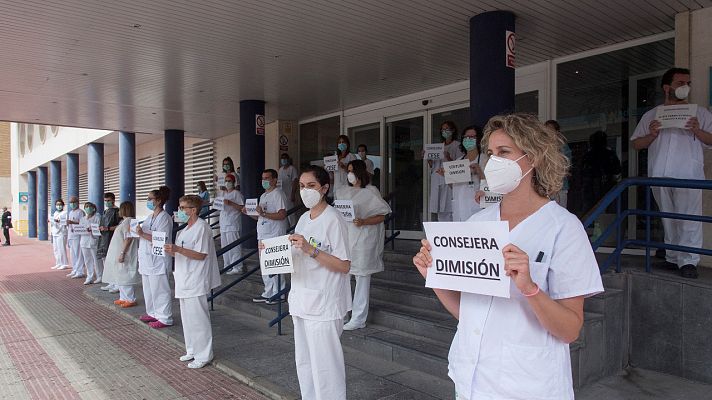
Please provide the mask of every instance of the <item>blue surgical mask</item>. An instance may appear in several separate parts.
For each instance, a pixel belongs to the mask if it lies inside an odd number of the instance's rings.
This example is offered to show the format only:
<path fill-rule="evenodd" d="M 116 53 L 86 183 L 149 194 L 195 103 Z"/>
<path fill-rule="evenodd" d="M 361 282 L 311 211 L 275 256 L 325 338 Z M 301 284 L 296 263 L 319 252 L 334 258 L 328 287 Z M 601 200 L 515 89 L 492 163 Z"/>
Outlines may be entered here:
<path fill-rule="evenodd" d="M 477 142 L 475 138 L 464 137 L 462 143 L 463 147 L 468 151 L 472 150 L 476 148 Z"/>
<path fill-rule="evenodd" d="M 283 166 L 287 166 L 289 164 L 289 160 L 287 159 L 282 159 L 281 158 L 280 163 Z"/>
<path fill-rule="evenodd" d="M 188 222 L 189 218 L 188 214 L 183 210 L 178 210 L 175 215 L 175 218 L 176 222 L 183 223 L 184 223 Z"/>
<path fill-rule="evenodd" d="M 445 129 L 441 131 L 441 134 L 444 139 L 448 139 L 452 137 L 453 131 L 452 131 L 448 129 Z"/>
<path fill-rule="evenodd" d="M 153 211 L 155 208 L 155 204 L 153 200 L 148 200 L 146 204 L 146 207 L 149 209 L 147 210 Z"/>
<path fill-rule="evenodd" d="M 229 164 L 224 164 L 223 167 L 223 171 L 228 172 L 232 171 L 231 170 L 231 169 Z"/>
<path fill-rule="evenodd" d="M 271 185 L 269 180 L 262 180 L 262 185 L 263 189 L 267 190 L 269 189 Z"/>
<path fill-rule="evenodd" d="M 78 203 L 70 203 L 69 206 L 71 210 L 76 210 L 78 207 Z"/>
<path fill-rule="evenodd" d="M 62 211 L 64 207 L 63 205 L 56 205 L 55 207 L 57 211 Z"/>
<path fill-rule="evenodd" d="M 109 201 L 105 201 L 104 205 L 106 209 L 110 208 L 113 208 L 113 202 Z"/>
<path fill-rule="evenodd" d="M 86 214 L 90 215 L 94 214 L 95 210 L 93 207 L 86 207 L 84 210 Z"/>
<path fill-rule="evenodd" d="M 347 144 L 345 143 L 339 143 L 337 146 L 338 150 L 342 152 L 346 150 L 347 148 Z"/>

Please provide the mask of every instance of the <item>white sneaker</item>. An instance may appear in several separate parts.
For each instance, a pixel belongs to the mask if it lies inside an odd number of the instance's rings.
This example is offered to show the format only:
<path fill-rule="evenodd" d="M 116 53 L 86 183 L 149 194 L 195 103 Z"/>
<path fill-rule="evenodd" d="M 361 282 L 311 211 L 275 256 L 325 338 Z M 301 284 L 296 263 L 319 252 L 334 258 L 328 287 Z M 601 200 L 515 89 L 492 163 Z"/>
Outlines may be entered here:
<path fill-rule="evenodd" d="M 99 277 L 97 278 L 92 282 L 95 284 L 103 283 L 102 280 L 102 279 L 103 278 Z"/>
<path fill-rule="evenodd" d="M 93 283 L 92 280 L 87 278 L 84 282 L 83 284 L 85 285 L 89 285 Z"/>
<path fill-rule="evenodd" d="M 244 271 L 240 268 L 238 269 L 234 268 L 232 268 L 226 272 L 227 275 L 231 275 L 240 274 Z"/>
<path fill-rule="evenodd" d="M 186 355 L 181 356 L 179 359 L 181 362 L 185 362 L 190 361 L 194 359 L 194 357 L 195 356 L 186 354 Z"/>
<path fill-rule="evenodd" d="M 60 268 L 60 265 L 56 265 L 50 268 L 53 270 L 55 270 Z"/>
<path fill-rule="evenodd" d="M 75 273 L 73 272 L 71 272 L 67 274 L 66 277 L 73 278 L 75 277 Z"/>
<path fill-rule="evenodd" d="M 119 289 L 115 287 L 113 287 L 108 290 L 109 293 L 119 293 Z"/>
<path fill-rule="evenodd" d="M 85 278 L 85 275 L 83 274 L 78 274 L 71 277 L 74 279 Z"/>
<path fill-rule="evenodd" d="M 350 331 L 365 328 L 365 323 L 361 324 L 358 324 L 353 321 L 350 321 L 343 326 L 343 330 L 348 331 Z"/>
<path fill-rule="evenodd" d="M 188 364 L 188 368 L 194 369 L 198 369 L 202 368 L 208 364 L 210 362 L 205 362 L 194 360 Z"/>
<path fill-rule="evenodd" d="M 57 268 L 59 270 L 66 270 L 71 268 L 67 265 L 62 265 Z"/>
<path fill-rule="evenodd" d="M 108 291 L 112 288 L 112 284 L 107 284 L 106 286 L 100 287 L 100 290 L 107 291 Z"/>

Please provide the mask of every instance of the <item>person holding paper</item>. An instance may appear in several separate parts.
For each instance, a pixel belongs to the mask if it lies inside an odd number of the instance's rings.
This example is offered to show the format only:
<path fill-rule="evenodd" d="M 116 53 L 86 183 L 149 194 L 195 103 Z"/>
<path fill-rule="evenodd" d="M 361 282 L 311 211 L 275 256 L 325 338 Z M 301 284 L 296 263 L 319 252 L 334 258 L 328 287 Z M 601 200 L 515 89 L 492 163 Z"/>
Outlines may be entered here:
<path fill-rule="evenodd" d="M 164 248 L 166 252 L 175 258 L 175 297 L 179 299 L 186 354 L 180 357 L 180 361 L 190 361 L 188 368 L 197 369 L 203 367 L 213 359 L 212 336 L 209 307 L 207 297 L 212 289 L 220 286 L 221 282 L 215 247 L 210 224 L 197 216 L 203 201 L 199 196 L 190 195 L 179 198 L 179 209 L 176 214 L 176 222 L 188 224 L 177 235 L 175 244 L 166 244 Z"/>
<path fill-rule="evenodd" d="M 367 172 L 373 177 L 374 173 L 374 164 L 372 160 L 368 158 L 367 153 L 367 146 L 364 144 L 359 144 L 357 148 L 358 159 L 362 160 L 365 163 Z"/>
<path fill-rule="evenodd" d="M 99 228 L 101 235 L 98 240 L 97 253 L 97 264 L 96 266 L 97 276 L 93 283 L 103 283 L 103 275 L 104 265 L 109 247 L 115 230 L 120 222 L 119 211 L 115 204 L 115 194 L 107 191 L 104 195 L 104 213 L 100 216 Z M 104 290 L 118 290 L 118 288 L 111 285 L 107 285 L 99 289 Z"/>
<path fill-rule="evenodd" d="M 119 299 L 114 301 L 115 304 L 123 308 L 133 307 L 137 305 L 134 286 L 141 282 L 141 278 L 138 272 L 138 243 L 139 239 L 130 236 L 131 224 L 131 220 L 135 218 L 135 208 L 132 202 L 122 202 L 118 209 L 118 215 L 120 219 L 120 223 L 115 227 L 114 232 L 107 251 L 104 275 L 102 280 L 117 288 L 119 295 Z"/>
<path fill-rule="evenodd" d="M 236 183 L 233 175 L 227 175 L 225 178 L 225 189 L 222 193 L 223 201 L 223 209 L 220 214 L 220 237 L 221 247 L 224 247 L 239 239 L 241 228 L 241 213 L 244 207 L 244 198 L 240 191 L 235 189 Z M 237 246 L 223 254 L 223 265 L 227 266 L 232 264 L 242 257 L 241 246 Z M 232 267 L 226 273 L 230 275 L 242 273 L 243 269 L 242 265 Z"/>
<path fill-rule="evenodd" d="M 480 184 L 484 179 L 484 170 L 488 157 L 481 153 L 477 129 L 473 126 L 469 126 L 463 130 L 463 139 L 459 150 L 465 154 L 460 159 L 467 159 L 470 163 L 470 182 L 456 183 L 451 184 L 452 188 L 452 209 L 453 221 L 465 221 L 477 212 L 481 210 L 481 206 L 476 202 L 475 197 L 476 193 L 480 190 Z"/>
<path fill-rule="evenodd" d="M 277 171 L 270 169 L 265 169 L 262 174 L 262 188 L 266 191 L 260 196 L 257 208 L 258 216 L 252 216 L 250 217 L 257 220 L 257 237 L 258 241 L 285 235 L 287 228 L 287 202 L 286 197 L 283 191 L 276 187 L 278 175 Z M 265 302 L 268 304 L 275 304 L 284 300 L 269 301 L 269 299 L 277 294 L 285 286 L 285 282 L 276 275 L 262 275 L 262 277 L 265 288 L 262 294 L 254 297 L 252 302 Z M 281 285 L 278 286 L 278 280 L 281 280 Z M 246 209 L 243 209 L 243 213 L 247 214 Z"/>
<path fill-rule="evenodd" d="M 210 209 L 210 195 L 207 189 L 205 182 L 201 180 L 197 182 L 196 188 L 198 192 L 198 196 L 202 199 L 202 205 L 200 211 L 200 215 L 204 215 L 208 213 Z"/>
<path fill-rule="evenodd" d="M 166 233 L 166 243 L 171 244 L 173 224 L 172 218 L 163 208 L 170 195 L 170 189 L 163 185 L 157 190 L 149 191 L 146 207 L 153 212 L 141 224 L 137 226 L 135 231 L 139 236 L 139 247 L 138 251 L 139 271 L 142 277 L 142 282 L 146 313 L 138 318 L 142 321 L 147 322 L 154 330 L 173 325 L 171 291 L 168 275 L 171 269 L 171 257 L 167 254 L 160 256 L 153 255 L 152 243 L 154 231 Z"/>
<path fill-rule="evenodd" d="M 648 177 L 657 177 L 705 180 L 703 149 L 712 148 L 712 114 L 704 107 L 696 107 L 696 113 L 686 121 L 683 127 L 670 127 L 664 128 L 657 116 L 661 106 L 654 108 L 643 115 L 630 139 L 636 150 L 648 149 Z M 677 188 L 651 187 L 654 197 L 661 211 L 666 212 L 697 215 L 702 215 L 702 190 Z M 703 248 L 702 222 L 666 219 L 662 218 L 665 244 Z M 673 68 L 665 72 L 662 78 L 662 88 L 665 94 L 664 106 L 687 106 L 691 83 L 689 69 Z M 697 266 L 701 257 L 697 254 L 667 250 L 665 256 L 668 267 L 679 270 L 682 277 L 694 279 L 698 277 Z"/>
<path fill-rule="evenodd" d="M 80 235 L 80 246 L 87 273 L 86 279 L 83 285 L 90 285 L 96 278 L 97 252 L 98 238 L 92 235 L 91 224 L 99 224 L 99 217 L 96 213 L 96 206 L 90 202 L 86 202 L 84 205 L 85 216 L 81 220 L 76 229 L 85 229 L 86 231 Z"/>
<path fill-rule="evenodd" d="M 355 277 L 356 283 L 352 303 L 351 319 L 344 325 L 343 330 L 352 330 L 365 328 L 368 314 L 370 290 L 370 282 L 372 274 L 383 271 L 383 252 L 385 236 L 385 229 L 384 222 L 385 216 L 391 212 L 390 206 L 382 198 L 379 191 L 370 184 L 370 177 L 365 163 L 361 160 L 354 160 L 348 164 L 348 175 L 349 187 L 343 187 L 336 190 L 336 199 L 353 201 L 354 211 L 354 219 L 352 223 L 347 223 L 349 244 L 351 251 L 351 262 L 350 275 Z"/>
<path fill-rule="evenodd" d="M 333 173 L 333 189 L 335 190 L 343 186 L 347 186 L 347 167 L 348 163 L 356 159 L 356 156 L 350 152 L 350 141 L 347 135 L 339 135 L 337 142 L 337 151 L 336 153 L 338 157 L 337 171 Z"/>
<path fill-rule="evenodd" d="M 445 183 L 443 166 L 442 165 L 443 160 L 428 160 L 428 164 L 431 169 L 429 207 L 430 213 L 437 213 L 437 221 L 452 221 L 453 217 L 452 210 L 452 190 L 450 186 Z M 456 140 L 457 134 L 457 129 L 455 123 L 451 121 L 446 121 L 441 124 L 440 128 L 442 140 L 444 144 L 444 161 L 453 161 L 461 158 L 463 154 L 460 150 L 460 142 Z"/>
<path fill-rule="evenodd" d="M 311 166 L 303 170 L 299 180 L 301 200 L 309 210 L 300 217 L 293 235 L 289 237 L 293 247 L 294 272 L 291 278 L 291 289 L 289 297 L 289 309 L 294 325 L 295 359 L 302 399 L 346 400 L 345 367 L 340 337 L 343 329 L 343 319 L 351 308 L 351 301 L 349 280 L 350 256 L 346 223 L 338 211 L 329 205 L 326 200 L 330 179 L 328 172 L 318 166 Z"/>
<path fill-rule="evenodd" d="M 81 235 L 79 225 L 81 220 L 85 214 L 79 207 L 79 201 L 77 196 L 71 196 L 69 202 L 69 211 L 67 215 L 68 237 L 68 243 L 71 254 L 72 264 L 72 271 L 66 276 L 70 278 L 81 278 L 85 277 L 84 268 L 84 261 L 82 255 L 80 243 Z"/>
<path fill-rule="evenodd" d="M 296 198 L 296 190 L 298 186 L 299 173 L 296 168 L 292 165 L 292 161 L 290 157 L 287 153 L 282 153 L 280 160 L 280 166 L 278 172 L 278 178 L 281 183 L 281 190 L 284 192 L 287 199 L 287 211 L 294 207 Z M 289 225 L 292 226 L 296 221 L 295 215 L 290 215 L 288 218 Z"/>
<path fill-rule="evenodd" d="M 584 320 L 583 306 L 584 298 L 602 292 L 603 288 L 597 262 L 584 229 L 579 219 L 550 199 L 562 186 L 568 164 L 560 149 L 562 141 L 558 134 L 544 126 L 535 116 L 526 114 L 510 114 L 491 118 L 485 127 L 482 145 L 490 157 L 484 172 L 490 190 L 503 194 L 502 201 L 472 216 L 468 221 L 475 224 L 481 221 L 509 221 L 509 244 L 503 247 L 504 271 L 510 278 L 510 297 L 497 297 L 434 288 L 436 294 L 445 307 L 460 322 L 449 352 L 449 375 L 454 382 L 458 399 L 545 399 L 549 400 L 574 399 L 569 344 L 579 336 Z M 431 244 L 423 239 L 422 247 L 412 261 L 424 278 L 434 261 L 431 255 Z M 472 250 L 475 259 L 477 250 Z"/>
<path fill-rule="evenodd" d="M 62 199 L 58 199 L 55 203 L 55 211 L 50 221 L 53 248 L 53 252 L 55 259 L 55 265 L 52 269 L 62 270 L 70 268 L 67 256 L 67 227 L 62 221 L 66 221 L 67 213 L 64 209 L 65 204 Z"/>

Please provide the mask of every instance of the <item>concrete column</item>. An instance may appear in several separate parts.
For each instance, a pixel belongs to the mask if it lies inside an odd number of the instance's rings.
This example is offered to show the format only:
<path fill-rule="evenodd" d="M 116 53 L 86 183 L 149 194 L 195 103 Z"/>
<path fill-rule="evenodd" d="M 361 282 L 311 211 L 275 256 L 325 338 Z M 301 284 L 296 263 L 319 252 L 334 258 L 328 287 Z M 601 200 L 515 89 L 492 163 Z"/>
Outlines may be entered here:
<path fill-rule="evenodd" d="M 136 173 L 135 150 L 135 134 L 132 132 L 119 132 L 119 181 L 120 189 L 119 198 L 120 202 L 129 201 L 135 204 L 136 197 L 135 180 Z"/>
<path fill-rule="evenodd" d="M 475 16 L 470 19 L 470 110 L 472 123 L 482 128 L 492 116 L 507 112 L 513 112 L 515 103 L 515 69 L 507 65 L 507 31 L 514 32 L 515 24 L 515 15 L 508 11 L 490 11 Z"/>
<path fill-rule="evenodd" d="M 37 174 L 37 223 L 38 239 L 44 241 L 48 241 L 48 167 L 39 167 Z"/>
<path fill-rule="evenodd" d="M 64 202 L 68 202 L 69 197 L 74 196 L 79 196 L 79 155 L 75 153 L 70 153 L 66 155 L 67 179 L 67 198 Z M 81 203 L 84 199 L 79 199 Z"/>
<path fill-rule="evenodd" d="M 103 213 L 104 208 L 103 204 L 104 184 L 104 143 L 90 143 L 87 147 L 87 160 L 88 198 L 87 200 L 95 204 L 99 213 Z"/>
<path fill-rule="evenodd" d="M 240 105 L 240 190 L 246 199 L 259 197 L 263 191 L 260 185 L 262 171 L 265 169 L 265 140 L 264 131 L 258 135 L 256 124 L 256 119 L 259 114 L 264 120 L 265 112 L 265 102 L 260 100 L 242 100 Z M 242 232 L 249 232 L 256 228 L 256 221 L 250 217 L 242 215 Z M 246 243 L 247 247 L 256 247 L 256 239 Z"/>
<path fill-rule="evenodd" d="M 165 148 L 165 185 L 171 189 L 171 196 L 165 206 L 165 210 L 170 214 L 177 210 L 178 206 L 178 199 L 184 194 L 185 178 L 185 168 L 184 163 L 185 159 L 184 138 L 184 131 L 180 130 L 165 130 L 164 138 Z"/>
<path fill-rule="evenodd" d="M 36 171 L 28 171 L 27 174 L 28 196 L 28 237 L 33 238 L 37 238 L 37 180 Z"/>
<path fill-rule="evenodd" d="M 56 210 L 55 208 L 55 204 L 57 200 L 62 198 L 62 192 L 61 169 L 61 162 L 57 160 L 52 160 L 54 161 L 50 161 L 51 199 L 50 210 L 52 216 Z"/>

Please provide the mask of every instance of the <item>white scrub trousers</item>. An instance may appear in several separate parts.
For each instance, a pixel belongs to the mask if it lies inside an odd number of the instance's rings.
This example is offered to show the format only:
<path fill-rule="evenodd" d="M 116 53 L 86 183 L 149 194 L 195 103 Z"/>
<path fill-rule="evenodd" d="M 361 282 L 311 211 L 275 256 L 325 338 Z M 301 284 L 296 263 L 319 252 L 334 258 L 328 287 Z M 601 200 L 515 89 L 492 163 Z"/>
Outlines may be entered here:
<path fill-rule="evenodd" d="M 68 239 L 68 245 L 71 253 L 72 265 L 72 273 L 75 275 L 84 275 L 84 261 L 82 255 L 80 244 L 80 238 Z"/>
<path fill-rule="evenodd" d="M 359 326 L 365 325 L 367 319 L 369 308 L 370 286 L 371 277 L 369 274 L 365 276 L 355 276 L 356 283 L 353 297 L 351 318 L 348 324 Z"/>
<path fill-rule="evenodd" d="M 172 312 L 172 298 L 168 277 L 165 273 L 161 275 L 142 275 L 142 281 L 146 314 L 155 318 L 162 323 L 166 325 L 173 325 Z"/>
<path fill-rule="evenodd" d="M 302 400 L 339 400 L 346 399 L 345 370 L 343 351 L 340 340 L 340 336 L 343 329 L 343 320 L 320 321 L 308 320 L 293 316 L 296 365 Z"/>
<path fill-rule="evenodd" d="M 102 279 L 104 267 L 104 264 L 105 258 L 97 258 L 96 261 L 96 277 L 95 281 L 100 282 Z"/>
<path fill-rule="evenodd" d="M 125 285 L 127 286 L 120 285 L 122 286 L 118 286 L 120 298 L 118 299 L 131 302 L 136 302 L 135 291 L 134 286 L 132 285 Z"/>
<path fill-rule="evenodd" d="M 207 298 L 206 294 L 198 297 L 184 298 L 179 299 L 182 324 L 183 328 L 186 351 L 186 355 L 192 355 L 197 362 L 209 362 L 213 359 L 212 332 Z"/>
<path fill-rule="evenodd" d="M 96 277 L 95 273 L 96 267 L 96 254 L 97 250 L 92 248 L 81 248 L 82 257 L 86 265 L 86 269 L 87 279 L 91 279 L 93 281 Z"/>
<path fill-rule="evenodd" d="M 265 287 L 265 289 L 261 296 L 268 299 L 277 294 L 280 290 L 284 288 L 286 283 L 286 275 L 281 276 L 281 287 L 278 287 L 278 275 L 275 274 L 270 277 L 270 275 L 262 275 L 262 279 Z"/>
<path fill-rule="evenodd" d="M 242 255 L 241 246 L 236 246 L 236 247 L 227 252 L 223 256 L 223 267 L 227 266 L 238 260 Z M 239 239 L 240 231 L 231 231 L 229 232 L 221 232 L 220 237 L 221 247 L 225 247 L 231 243 Z M 236 269 L 240 269 L 242 265 L 233 267 Z"/>
<path fill-rule="evenodd" d="M 53 251 L 55 259 L 56 265 L 61 266 L 65 266 L 69 265 L 66 246 L 67 246 L 67 238 L 64 234 L 60 236 L 53 236 Z"/>
<path fill-rule="evenodd" d="M 652 191 L 661 211 L 667 212 L 696 215 L 702 215 L 702 189 L 689 189 L 662 187 L 653 187 Z M 676 220 L 663 218 L 664 238 L 664 243 L 697 248 L 702 248 L 703 240 L 703 230 L 701 222 L 682 220 Z M 688 253 L 666 250 L 666 260 L 681 267 L 686 264 L 697 266 L 700 260 L 699 254 Z"/>

